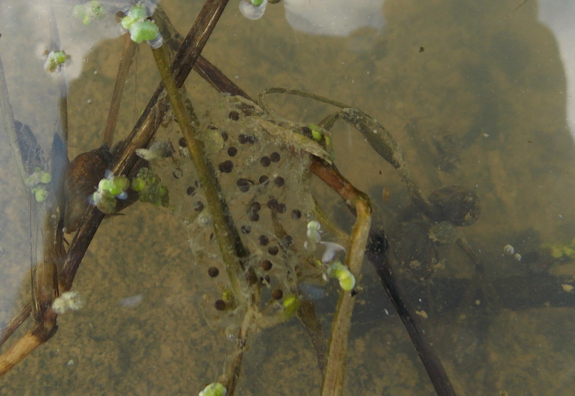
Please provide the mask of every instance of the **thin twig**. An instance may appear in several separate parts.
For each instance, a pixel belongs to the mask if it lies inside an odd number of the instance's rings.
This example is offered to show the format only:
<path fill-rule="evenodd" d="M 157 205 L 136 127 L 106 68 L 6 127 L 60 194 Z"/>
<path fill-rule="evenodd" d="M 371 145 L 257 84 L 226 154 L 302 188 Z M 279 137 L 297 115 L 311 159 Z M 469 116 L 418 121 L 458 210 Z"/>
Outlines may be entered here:
<path fill-rule="evenodd" d="M 200 54 L 193 68 L 200 76 L 214 87 L 218 92 L 228 94 L 232 96 L 241 96 L 249 100 L 253 101 L 247 93 L 238 86 L 207 59 Z M 156 9 L 154 16 L 166 43 L 168 44 L 173 51 L 177 51 L 183 42 L 184 38 L 175 30 L 168 17 L 159 5 Z"/>
<path fill-rule="evenodd" d="M 378 274 L 387 294 L 391 300 L 409 335 L 436 391 L 439 396 L 456 396 L 455 391 L 438 355 L 432 346 L 411 303 L 394 275 L 387 256 L 387 242 L 382 230 L 373 229 L 370 233 L 370 241 L 367 248 L 366 255 L 374 266 Z"/>
<path fill-rule="evenodd" d="M 29 302 L 21 308 L 17 313 L 0 332 L 0 348 L 19 327 L 29 316 L 32 310 L 31 302 Z"/>
<path fill-rule="evenodd" d="M 115 83 L 111 102 L 104 134 L 104 142 L 108 147 L 112 147 L 114 135 L 120 107 L 123 91 L 129 71 L 137 46 L 137 44 L 131 39 L 130 35 L 126 34 L 124 36 L 124 44 L 122 52 L 121 59 Z"/>

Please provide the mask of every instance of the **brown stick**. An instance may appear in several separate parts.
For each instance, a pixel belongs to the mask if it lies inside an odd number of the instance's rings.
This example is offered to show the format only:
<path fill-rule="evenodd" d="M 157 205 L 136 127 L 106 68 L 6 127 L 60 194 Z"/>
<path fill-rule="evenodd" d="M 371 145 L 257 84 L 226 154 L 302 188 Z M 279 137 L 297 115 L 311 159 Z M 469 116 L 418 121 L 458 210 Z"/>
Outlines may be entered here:
<path fill-rule="evenodd" d="M 0 348 L 19 327 L 29 316 L 32 310 L 31 302 L 29 302 L 21 308 L 18 312 L 8 323 L 0 332 Z"/>
<path fill-rule="evenodd" d="M 247 93 L 239 87 L 207 59 L 200 54 L 193 68 L 202 78 L 213 86 L 218 92 L 229 94 L 233 96 L 237 95 L 253 101 Z M 156 9 L 154 16 L 158 25 L 165 42 L 176 53 L 185 39 L 175 30 L 168 17 L 159 5 Z"/>
<path fill-rule="evenodd" d="M 411 339 L 436 391 L 437 395 L 442 396 L 456 396 L 455 391 L 438 355 L 432 346 L 422 325 L 414 309 L 401 286 L 394 275 L 387 256 L 387 242 L 382 230 L 373 229 L 371 233 L 370 238 L 370 242 L 367 248 L 367 257 L 373 264 L 387 293 L 403 323 Z"/>
<path fill-rule="evenodd" d="M 31 330 L 22 337 L 11 347 L 0 356 L 0 377 L 26 357 L 30 353 L 44 342 L 44 341 L 34 335 Z"/>

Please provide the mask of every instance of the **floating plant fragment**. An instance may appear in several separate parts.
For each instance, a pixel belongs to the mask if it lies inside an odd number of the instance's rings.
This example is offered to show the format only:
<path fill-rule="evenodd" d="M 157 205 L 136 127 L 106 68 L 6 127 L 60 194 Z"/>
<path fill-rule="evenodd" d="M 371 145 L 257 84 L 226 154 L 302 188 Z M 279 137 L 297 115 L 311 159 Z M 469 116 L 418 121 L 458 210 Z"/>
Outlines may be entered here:
<path fill-rule="evenodd" d="M 114 213 L 116 208 L 116 198 L 121 199 L 127 199 L 127 191 L 130 186 L 130 180 L 125 176 L 114 176 L 111 172 L 107 171 L 106 173 L 106 177 L 99 182 L 97 191 L 91 196 L 92 203 L 98 207 L 98 209 L 104 213 L 109 214 Z"/>
<path fill-rule="evenodd" d="M 542 248 L 549 250 L 551 256 L 555 259 L 575 259 L 575 238 L 569 243 L 542 244 Z"/>
<path fill-rule="evenodd" d="M 328 276 L 332 278 L 336 278 L 339 280 L 340 286 L 343 290 L 350 291 L 355 287 L 356 280 L 354 276 L 345 265 L 338 261 L 329 266 L 327 272 Z"/>
<path fill-rule="evenodd" d="M 42 186 L 37 186 L 33 188 L 32 187 L 31 191 L 34 195 L 36 201 L 40 203 L 46 200 L 48 196 L 48 191 Z"/>
<path fill-rule="evenodd" d="M 127 177 L 122 175 L 118 176 L 114 176 L 111 172 L 108 171 L 105 178 L 100 181 L 98 186 L 98 190 L 107 191 L 115 197 L 119 199 L 124 199 L 128 197 L 126 192 L 130 185 L 130 181 Z"/>
<path fill-rule="evenodd" d="M 126 16 L 121 21 L 122 27 L 130 32 L 131 39 L 137 43 L 148 41 L 153 48 L 159 48 L 163 42 L 157 26 L 153 21 L 147 19 L 150 13 L 146 6 L 142 3 L 138 3 L 131 8 Z"/>
<path fill-rule="evenodd" d="M 84 25 L 89 25 L 92 21 L 101 19 L 105 17 L 106 11 L 104 7 L 97 1 L 94 0 L 89 2 L 75 6 L 73 10 L 73 17 L 82 20 Z"/>
<path fill-rule="evenodd" d="M 169 200 L 168 189 L 163 184 L 159 182 L 151 171 L 147 168 L 143 168 L 139 170 L 136 178 L 131 181 L 131 188 L 135 191 L 139 193 L 139 198 L 141 202 L 147 202 L 157 206 L 167 207 L 169 204 Z"/>
<path fill-rule="evenodd" d="M 132 24 L 136 22 L 145 20 L 148 16 L 148 12 L 146 7 L 143 4 L 139 3 L 130 8 L 126 16 L 121 20 L 121 24 L 124 29 L 129 30 Z"/>
<path fill-rule="evenodd" d="M 52 304 L 52 308 L 54 312 L 60 315 L 70 310 L 76 311 L 84 307 L 85 303 L 85 298 L 76 291 L 69 291 L 63 293 L 57 298 L 56 298 Z"/>
<path fill-rule="evenodd" d="M 38 168 L 37 168 L 35 172 L 30 175 L 25 181 L 26 186 L 30 188 L 34 187 L 40 184 L 49 184 L 52 178 L 50 174 L 50 173 L 45 172 Z"/>
<path fill-rule="evenodd" d="M 205 387 L 203 391 L 200 392 L 198 396 L 224 396 L 227 394 L 227 390 L 222 384 L 218 383 L 211 383 Z"/>
<path fill-rule="evenodd" d="M 268 0 L 253 0 L 249 1 L 245 0 L 242 0 L 239 5 L 240 12 L 247 18 L 251 20 L 255 20 L 259 19 L 263 16 Z"/>
<path fill-rule="evenodd" d="M 25 185 L 29 188 L 34 195 L 36 202 L 42 202 L 46 200 L 48 196 L 48 192 L 44 185 L 49 184 L 52 179 L 50 173 L 45 172 L 38 167 L 25 181 Z"/>
<path fill-rule="evenodd" d="M 47 55 L 44 65 L 44 70 L 48 72 L 52 73 L 58 70 L 60 66 L 64 64 L 69 57 L 64 51 L 50 51 Z"/>
<path fill-rule="evenodd" d="M 310 242 L 315 243 L 319 243 L 321 239 L 320 231 L 321 227 L 320 223 L 318 221 L 312 220 L 307 225 L 307 236 Z"/>
<path fill-rule="evenodd" d="M 152 144 L 149 149 L 139 148 L 141 149 L 136 149 L 136 154 L 141 158 L 149 161 L 171 157 L 175 151 L 170 143 L 166 141 L 157 141 Z"/>

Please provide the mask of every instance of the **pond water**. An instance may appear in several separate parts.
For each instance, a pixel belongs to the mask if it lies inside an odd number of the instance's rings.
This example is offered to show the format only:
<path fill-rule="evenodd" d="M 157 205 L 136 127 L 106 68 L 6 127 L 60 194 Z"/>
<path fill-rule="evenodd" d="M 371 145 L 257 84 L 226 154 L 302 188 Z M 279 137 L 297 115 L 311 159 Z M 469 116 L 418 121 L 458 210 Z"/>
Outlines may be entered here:
<path fill-rule="evenodd" d="M 438 262 L 431 278 L 423 282 L 401 272 L 402 280 L 459 395 L 571 395 L 575 380 L 575 290 L 575 203 L 575 102 L 574 6 L 562 1 L 381 0 L 345 1 L 310 0 L 268 4 L 263 18 L 253 21 L 243 17 L 235 0 L 228 6 L 202 54 L 253 97 L 263 88 L 278 86 L 315 92 L 364 110 L 383 124 L 400 144 L 415 180 L 427 195 L 443 186 L 462 185 L 475 193 L 481 202 L 481 216 L 474 225 L 458 228 L 486 268 L 482 291 L 470 306 L 457 307 L 474 272 L 473 262 L 456 244 L 432 245 Z M 209 310 L 225 279 L 208 277 L 207 268 L 194 261 L 182 212 L 174 209 L 188 198 L 185 185 L 171 192 L 172 210 L 137 204 L 103 222 L 81 265 L 73 287 L 88 299 L 85 309 L 59 316 L 57 334 L 0 379 L 1 395 L 121 394 L 130 395 L 194 395 L 224 371 L 234 344 L 220 327 L 214 326 Z M 407 334 L 378 281 L 371 265 L 366 261 L 351 332 L 344 395 L 435 395 L 434 390 Z M 64 68 L 68 89 L 70 158 L 100 146 L 123 42 L 113 14 L 86 27 L 70 15 L 75 2 L 53 0 L 62 48 L 71 56 Z M 43 70 L 43 51 L 50 48 L 50 12 L 42 2 L 4 0 L 0 5 L 0 50 L 15 119 L 30 127 L 47 153 L 58 121 L 58 81 Z M 293 320 L 252 336 L 243 366 L 237 395 L 318 395 L 322 379 L 311 344 L 300 322 Z M 9 144 L 0 144 L 0 208 L 0 323 L 2 327 L 29 298 L 30 241 L 27 195 L 20 183 Z M 343 175 L 372 198 L 374 221 L 392 234 L 396 218 L 412 203 L 398 173 L 370 147 L 361 134 L 346 124 L 338 122 L 332 131 L 335 162 Z M 116 140 L 127 136 L 160 79 L 147 44 L 139 46 L 124 92 Z M 335 109 L 308 99 L 270 96 L 270 107 L 293 122 L 316 123 Z M 313 194 L 335 223 L 348 232 L 354 220 L 337 196 L 316 180 L 311 181 Z M 186 34 L 204 2 L 167 0 L 160 3 L 180 33 Z M 221 97 L 193 72 L 186 85 L 199 115 Z M 338 292 L 334 286 L 312 291 L 326 335 Z M 28 320 L 12 338 L 20 337 L 31 325 Z M 503 251 L 510 244 L 521 259 Z"/>

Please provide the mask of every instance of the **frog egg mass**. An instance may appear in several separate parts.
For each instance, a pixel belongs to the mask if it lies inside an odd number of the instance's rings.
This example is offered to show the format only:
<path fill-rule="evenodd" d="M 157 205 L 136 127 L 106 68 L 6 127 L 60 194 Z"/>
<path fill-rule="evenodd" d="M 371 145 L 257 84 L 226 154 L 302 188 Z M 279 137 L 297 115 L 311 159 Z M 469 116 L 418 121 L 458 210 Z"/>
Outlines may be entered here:
<path fill-rule="evenodd" d="M 287 295 L 298 295 L 298 277 L 312 273 L 316 274 L 322 271 L 310 257 L 320 253 L 304 249 L 304 244 L 307 240 L 307 220 L 313 216 L 314 203 L 308 185 L 310 155 L 288 139 L 295 133 L 301 133 L 303 126 L 276 122 L 254 103 L 235 97 L 225 97 L 207 112 L 207 118 L 198 134 L 205 146 L 206 154 L 215 172 L 220 192 L 220 198 L 225 204 L 242 243 L 250 254 L 241 260 L 246 272 L 252 274 L 261 286 L 262 310 L 276 319 L 283 309 L 277 302 Z M 229 327 L 238 305 L 229 288 L 227 270 L 222 272 L 222 261 L 202 187 L 197 183 L 198 177 L 191 161 L 176 151 L 175 156 L 182 171 L 179 179 L 173 179 L 170 158 L 157 165 L 154 171 L 166 183 L 171 195 L 172 212 L 184 223 L 188 233 L 188 241 L 197 265 L 205 269 L 201 272 L 211 280 L 210 298 L 204 300 L 208 302 L 203 308 L 208 322 L 214 325 Z M 184 145 L 177 127 L 168 127 L 161 134 L 168 133 L 167 139 Z"/>

